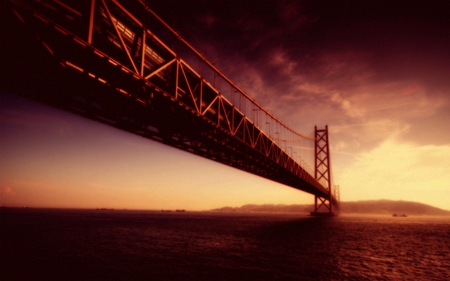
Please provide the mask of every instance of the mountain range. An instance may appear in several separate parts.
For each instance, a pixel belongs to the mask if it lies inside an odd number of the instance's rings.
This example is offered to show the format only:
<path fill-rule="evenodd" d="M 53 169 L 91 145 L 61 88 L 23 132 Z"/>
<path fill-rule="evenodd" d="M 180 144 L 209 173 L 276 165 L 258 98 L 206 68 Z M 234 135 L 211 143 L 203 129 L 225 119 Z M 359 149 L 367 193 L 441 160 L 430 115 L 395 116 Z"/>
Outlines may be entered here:
<path fill-rule="evenodd" d="M 385 200 L 369 200 L 365 201 L 340 202 L 341 214 L 384 214 L 389 215 L 396 214 L 400 215 L 404 214 L 411 215 L 450 216 L 450 211 L 441 209 L 428 205 L 416 202 Z M 209 211 L 216 212 L 252 213 L 310 213 L 314 207 L 313 205 L 284 205 L 280 204 L 276 205 L 272 204 L 257 205 L 249 204 L 238 207 L 224 207 L 211 210 Z"/>

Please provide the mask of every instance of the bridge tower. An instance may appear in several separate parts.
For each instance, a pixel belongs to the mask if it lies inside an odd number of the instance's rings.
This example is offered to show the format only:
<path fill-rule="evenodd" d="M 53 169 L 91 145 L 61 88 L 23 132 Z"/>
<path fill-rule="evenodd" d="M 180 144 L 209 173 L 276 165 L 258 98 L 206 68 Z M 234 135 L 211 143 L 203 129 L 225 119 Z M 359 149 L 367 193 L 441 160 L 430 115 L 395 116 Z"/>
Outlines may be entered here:
<path fill-rule="evenodd" d="M 326 197 L 315 195 L 315 199 L 314 210 L 311 214 L 313 216 L 332 216 L 336 215 L 333 211 L 333 207 L 332 200 L 333 196 L 332 191 L 331 172 L 330 157 L 328 131 L 328 126 L 325 126 L 325 129 L 319 130 L 315 126 L 315 179 L 319 182 L 321 182 L 328 191 L 328 196 Z"/>

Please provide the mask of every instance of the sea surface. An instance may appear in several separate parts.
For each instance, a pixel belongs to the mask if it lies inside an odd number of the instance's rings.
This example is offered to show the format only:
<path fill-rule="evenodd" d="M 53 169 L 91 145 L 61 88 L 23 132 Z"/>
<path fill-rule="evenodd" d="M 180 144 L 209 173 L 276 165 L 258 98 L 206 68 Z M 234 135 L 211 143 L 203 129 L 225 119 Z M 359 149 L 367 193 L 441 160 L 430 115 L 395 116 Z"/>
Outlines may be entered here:
<path fill-rule="evenodd" d="M 302 215 L 233 214 L 200 212 L 170 213 L 151 211 L 24 209 L 0 209 L 0 280 L 328 280 L 449 280 L 450 272 L 450 218 L 440 217 L 343 216 L 328 218 L 316 218 Z"/>

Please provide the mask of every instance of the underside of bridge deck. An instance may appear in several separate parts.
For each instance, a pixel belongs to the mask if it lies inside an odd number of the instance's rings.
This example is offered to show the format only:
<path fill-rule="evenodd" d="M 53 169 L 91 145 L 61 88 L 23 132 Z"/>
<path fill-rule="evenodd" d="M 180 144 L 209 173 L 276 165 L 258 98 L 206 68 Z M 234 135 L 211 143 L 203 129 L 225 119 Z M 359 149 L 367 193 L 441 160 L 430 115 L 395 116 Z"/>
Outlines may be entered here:
<path fill-rule="evenodd" d="M 115 1 L 98 1 L 93 7 L 86 1 L 81 1 L 71 10 L 66 8 L 66 18 L 46 13 L 37 1 L 30 6 L 19 1 L 2 2 L 2 40 L 0 88 L 57 107 L 144 137 L 269 179 L 324 198 L 329 198 L 330 192 L 297 164 L 268 136 L 263 133 L 258 127 L 166 46 L 126 10 Z M 76 18 L 78 14 L 88 15 L 75 25 L 68 18 Z M 127 33 L 134 40 L 127 41 Z M 136 40 L 138 32 L 143 35 Z"/>

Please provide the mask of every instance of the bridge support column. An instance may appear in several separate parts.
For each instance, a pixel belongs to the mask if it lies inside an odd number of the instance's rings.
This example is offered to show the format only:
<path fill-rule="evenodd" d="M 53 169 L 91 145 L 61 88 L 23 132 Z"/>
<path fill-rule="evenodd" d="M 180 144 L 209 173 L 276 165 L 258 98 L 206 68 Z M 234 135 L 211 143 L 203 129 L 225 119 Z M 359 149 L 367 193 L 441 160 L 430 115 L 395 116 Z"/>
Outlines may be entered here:
<path fill-rule="evenodd" d="M 332 199 L 332 190 L 330 164 L 330 158 L 328 136 L 328 126 L 326 126 L 325 129 L 319 130 L 315 126 L 315 179 L 323 184 L 328 191 L 328 195 L 325 197 L 316 195 L 315 198 L 314 210 L 311 214 L 311 216 L 334 216 L 337 214 L 333 212 Z"/>

